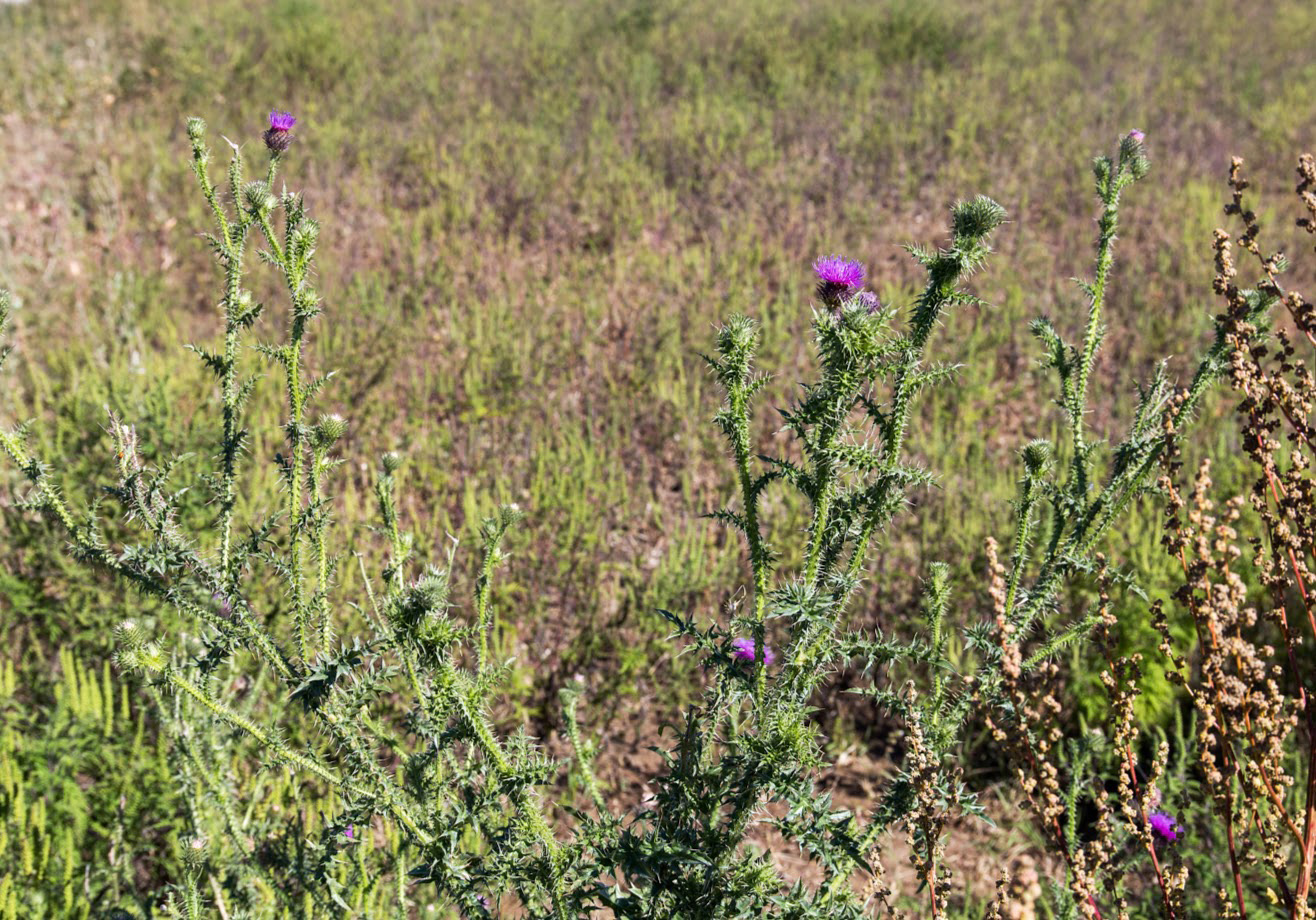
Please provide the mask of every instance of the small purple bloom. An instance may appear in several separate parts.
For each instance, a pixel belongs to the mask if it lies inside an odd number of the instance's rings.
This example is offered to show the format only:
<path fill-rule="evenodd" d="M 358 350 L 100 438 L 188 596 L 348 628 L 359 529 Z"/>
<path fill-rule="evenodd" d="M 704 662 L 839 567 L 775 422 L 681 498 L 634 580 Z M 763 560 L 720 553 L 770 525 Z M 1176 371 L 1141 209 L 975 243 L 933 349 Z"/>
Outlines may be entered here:
<path fill-rule="evenodd" d="M 747 638 L 738 638 L 731 642 L 733 659 L 739 662 L 751 663 L 756 661 L 756 655 L 755 640 Z M 770 647 L 764 644 L 764 662 L 770 666 L 775 660 L 775 656 Z"/>
<path fill-rule="evenodd" d="M 1155 811 L 1150 814 L 1148 820 L 1154 833 L 1163 842 L 1173 844 L 1185 835 L 1184 829 L 1168 814 L 1162 811 Z"/>
<path fill-rule="evenodd" d="M 1141 130 L 1133 129 L 1128 133 L 1128 137 L 1136 143 L 1140 144 L 1144 142 L 1145 136 Z"/>
<path fill-rule="evenodd" d="M 845 297 L 862 286 L 865 279 L 865 269 L 861 263 L 834 255 L 817 259 L 813 267 L 818 279 L 817 296 L 828 306 L 835 310 L 839 309 Z"/>
<path fill-rule="evenodd" d="M 296 118 L 289 112 L 271 111 L 269 118 L 270 129 L 276 131 L 288 131 L 292 129 L 296 123 Z"/>
<path fill-rule="evenodd" d="M 821 284 L 834 285 L 844 288 L 851 289 L 857 288 L 863 285 L 865 277 L 865 268 L 861 263 L 833 255 L 828 257 L 822 257 L 815 261 L 813 268 L 819 279 Z"/>
<path fill-rule="evenodd" d="M 348 825 L 343 832 L 343 836 L 350 840 L 355 840 L 354 829 L 354 825 Z"/>
<path fill-rule="evenodd" d="M 264 134 L 264 140 L 268 149 L 275 153 L 284 153 L 290 146 L 294 137 L 290 131 L 296 123 L 296 119 L 290 112 L 270 111 L 269 120 L 269 128 Z"/>

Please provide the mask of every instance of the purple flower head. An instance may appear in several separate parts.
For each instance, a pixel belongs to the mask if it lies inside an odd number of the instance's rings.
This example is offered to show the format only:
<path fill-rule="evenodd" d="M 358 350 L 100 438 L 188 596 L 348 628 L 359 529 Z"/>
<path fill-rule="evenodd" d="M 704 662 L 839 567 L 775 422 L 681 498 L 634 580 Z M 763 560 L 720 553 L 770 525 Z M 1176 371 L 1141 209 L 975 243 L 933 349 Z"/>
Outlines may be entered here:
<path fill-rule="evenodd" d="M 733 659 L 738 662 L 751 663 L 756 661 L 756 655 L 755 640 L 748 638 L 737 638 L 731 643 Z M 764 644 L 764 663 L 770 665 L 774 662 L 775 656 L 770 647 Z"/>
<path fill-rule="evenodd" d="M 822 257 L 815 261 L 814 269 L 820 280 L 824 282 L 837 284 L 852 288 L 862 286 L 865 276 L 865 270 L 863 265 L 857 261 L 847 260 L 839 256 Z"/>
<path fill-rule="evenodd" d="M 821 257 L 815 261 L 813 268 L 819 280 L 818 287 L 818 295 L 824 302 L 833 307 L 838 306 L 842 295 L 862 287 L 865 279 L 865 269 L 861 263 L 834 255 L 827 257 Z"/>
<path fill-rule="evenodd" d="M 1153 832 L 1157 838 L 1166 843 L 1174 843 L 1181 839 L 1185 834 L 1184 828 L 1175 821 L 1168 813 L 1161 811 L 1155 811 L 1149 815 L 1148 820 Z"/>
<path fill-rule="evenodd" d="M 296 123 L 296 119 L 290 112 L 270 111 L 269 120 L 269 128 L 264 134 L 264 140 L 268 149 L 275 153 L 283 153 L 290 147 L 293 140 L 291 130 Z"/>
<path fill-rule="evenodd" d="M 289 112 L 271 111 L 269 118 L 269 125 L 271 130 L 285 132 L 291 130 L 296 123 L 296 118 Z"/>
<path fill-rule="evenodd" d="M 343 836 L 350 840 L 355 840 L 354 825 L 348 825 L 343 831 Z"/>
<path fill-rule="evenodd" d="M 1145 138 L 1145 134 L 1140 130 L 1134 129 L 1129 131 L 1127 136 L 1136 143 L 1140 144 L 1144 142 Z"/>

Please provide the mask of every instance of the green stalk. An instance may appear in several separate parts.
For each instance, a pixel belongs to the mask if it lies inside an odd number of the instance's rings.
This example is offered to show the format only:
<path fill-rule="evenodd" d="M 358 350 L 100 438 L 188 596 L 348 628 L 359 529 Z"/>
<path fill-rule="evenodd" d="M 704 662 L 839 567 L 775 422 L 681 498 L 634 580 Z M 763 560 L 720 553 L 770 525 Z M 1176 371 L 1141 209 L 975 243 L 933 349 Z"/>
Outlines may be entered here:
<path fill-rule="evenodd" d="M 561 849 L 544 815 L 537 796 L 529 786 L 518 783 L 512 797 L 527 826 L 539 840 L 553 873 L 549 888 L 557 920 L 569 920 L 562 880 L 562 858 Z M 475 745 L 492 764 L 499 777 L 505 780 L 517 778 L 516 772 L 508 761 L 490 727 L 478 710 L 478 700 L 472 700 L 458 687 L 454 686 L 453 699 L 471 731 Z M 456 681 L 450 664 L 444 663 L 441 673 L 449 683 L 455 685 Z"/>
<path fill-rule="evenodd" d="M 302 433 L 304 409 L 304 394 L 300 380 L 302 353 L 301 347 L 302 322 L 294 315 L 290 344 L 283 350 L 282 359 L 285 367 L 290 419 L 288 427 L 289 449 L 286 504 L 291 530 L 290 561 L 291 597 L 296 627 L 299 654 L 304 662 L 311 660 L 308 632 L 308 611 L 305 605 L 301 554 L 303 535 L 302 513 L 303 443 Z M 298 306 L 294 303 L 294 314 Z"/>
<path fill-rule="evenodd" d="M 1036 481 L 1032 472 L 1027 472 L 1021 484 L 1021 495 L 1017 513 L 1018 517 L 1012 557 L 1011 570 L 1008 577 L 1005 605 L 1005 614 L 1008 618 L 1013 608 L 1018 586 L 1028 554 L 1027 548 L 1031 537 L 1033 508 L 1036 500 Z"/>
<path fill-rule="evenodd" d="M 479 640 L 477 671 L 482 674 L 486 667 L 488 652 L 488 641 L 492 617 L 491 593 L 492 583 L 492 575 L 495 559 L 495 546 L 486 547 L 482 563 L 476 595 L 476 617 Z"/>
<path fill-rule="evenodd" d="M 755 699 L 761 703 L 766 684 L 765 648 L 764 625 L 769 567 L 768 554 L 763 542 L 757 509 L 758 501 L 753 489 L 749 428 L 749 409 L 746 383 L 742 379 L 728 391 L 732 420 L 731 437 L 745 517 L 745 528 L 753 579 L 753 625 L 755 648 Z"/>
<path fill-rule="evenodd" d="M 311 502 L 316 511 L 316 517 L 312 532 L 312 542 L 316 568 L 316 614 L 320 633 L 319 643 L 322 648 L 329 649 L 332 639 L 329 605 L 329 570 L 327 536 L 328 518 L 324 507 L 323 480 L 322 468 L 327 458 L 327 450 L 317 447 L 313 452 L 310 470 Z"/>
<path fill-rule="evenodd" d="M 1117 230 L 1119 200 L 1123 182 L 1123 170 L 1111 166 L 1101 189 L 1103 209 L 1099 222 L 1100 232 L 1096 262 L 1096 273 L 1090 292 L 1090 303 L 1081 356 L 1074 385 L 1069 413 L 1074 442 L 1074 456 L 1072 462 L 1074 496 L 1082 501 L 1088 492 L 1087 448 L 1084 421 L 1088 381 L 1098 348 L 1100 325 L 1105 293 L 1110 270 L 1113 263 L 1113 244 Z"/>

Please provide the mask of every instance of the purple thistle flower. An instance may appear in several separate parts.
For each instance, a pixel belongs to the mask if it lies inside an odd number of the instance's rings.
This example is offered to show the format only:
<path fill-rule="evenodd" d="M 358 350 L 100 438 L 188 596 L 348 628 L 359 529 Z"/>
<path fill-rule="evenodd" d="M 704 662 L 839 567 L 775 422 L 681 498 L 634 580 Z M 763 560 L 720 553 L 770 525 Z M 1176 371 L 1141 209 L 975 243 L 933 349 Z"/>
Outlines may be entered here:
<path fill-rule="evenodd" d="M 1128 132 L 1128 137 L 1136 143 L 1140 144 L 1144 142 L 1145 138 L 1144 132 L 1138 129 L 1134 129 Z"/>
<path fill-rule="evenodd" d="M 827 257 L 821 257 L 815 261 L 813 268 L 819 280 L 818 287 L 818 296 L 831 307 L 839 306 L 842 296 L 862 286 L 865 279 L 865 267 L 860 263 L 834 255 Z"/>
<path fill-rule="evenodd" d="M 1184 828 L 1176 822 L 1174 818 L 1164 811 L 1155 811 L 1149 815 L 1148 820 L 1153 832 L 1162 841 L 1169 844 L 1175 843 L 1185 835 Z"/>
<path fill-rule="evenodd" d="M 825 282 L 839 284 L 848 287 L 858 287 L 863 284 L 865 273 L 864 267 L 861 263 L 833 255 L 828 257 L 822 257 L 816 260 L 813 267 L 820 280 Z"/>
<path fill-rule="evenodd" d="M 343 836 L 350 840 L 355 840 L 354 825 L 348 825 L 343 831 Z"/>
<path fill-rule="evenodd" d="M 264 140 L 268 149 L 275 153 L 285 152 L 290 146 L 293 140 L 291 130 L 296 123 L 296 119 L 290 112 L 270 111 L 269 120 L 269 128 L 264 134 Z"/>
<path fill-rule="evenodd" d="M 733 659 L 738 662 L 751 663 L 756 661 L 756 655 L 755 640 L 748 638 L 737 638 L 731 643 Z M 770 647 L 764 644 L 764 664 L 771 665 L 776 657 Z"/>
<path fill-rule="evenodd" d="M 271 111 L 269 118 L 269 125 L 272 130 L 279 131 L 289 131 L 296 125 L 296 118 L 289 112 Z"/>

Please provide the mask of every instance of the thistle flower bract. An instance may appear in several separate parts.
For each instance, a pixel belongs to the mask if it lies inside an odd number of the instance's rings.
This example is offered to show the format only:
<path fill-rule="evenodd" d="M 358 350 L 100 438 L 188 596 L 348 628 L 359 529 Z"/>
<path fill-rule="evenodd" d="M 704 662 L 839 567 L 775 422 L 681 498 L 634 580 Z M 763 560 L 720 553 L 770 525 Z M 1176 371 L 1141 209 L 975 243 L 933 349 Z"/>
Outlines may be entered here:
<path fill-rule="evenodd" d="M 269 120 L 269 128 L 264 134 L 264 140 L 267 146 L 272 152 L 279 153 L 285 152 L 290 146 L 294 138 L 290 131 L 296 123 L 296 119 L 290 112 L 270 111 Z"/>
<path fill-rule="evenodd" d="M 845 295 L 861 287 L 865 279 L 865 269 L 862 263 L 834 255 L 817 259 L 813 267 L 819 281 L 817 290 L 819 298 L 831 307 L 837 307 Z"/>
<path fill-rule="evenodd" d="M 751 663 L 756 661 L 755 643 L 753 639 L 745 638 L 740 638 L 732 641 L 732 657 L 739 662 Z M 774 661 L 775 656 L 771 648 L 764 644 L 764 662 L 770 666 Z"/>
<path fill-rule="evenodd" d="M 1184 836 L 1184 829 L 1167 812 L 1157 811 L 1149 815 L 1148 820 L 1154 834 L 1159 841 L 1166 843 L 1175 843 Z"/>
<path fill-rule="evenodd" d="M 866 309 L 867 313 L 872 314 L 877 312 L 882 306 L 879 297 L 874 293 L 870 291 L 861 291 L 853 297 L 852 302 Z"/>
<path fill-rule="evenodd" d="M 216 591 L 212 593 L 212 600 L 216 605 L 218 614 L 225 619 L 232 618 L 233 608 L 232 602 L 221 592 Z"/>

